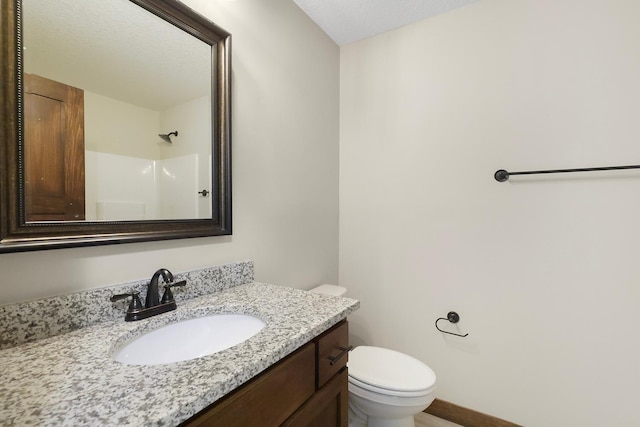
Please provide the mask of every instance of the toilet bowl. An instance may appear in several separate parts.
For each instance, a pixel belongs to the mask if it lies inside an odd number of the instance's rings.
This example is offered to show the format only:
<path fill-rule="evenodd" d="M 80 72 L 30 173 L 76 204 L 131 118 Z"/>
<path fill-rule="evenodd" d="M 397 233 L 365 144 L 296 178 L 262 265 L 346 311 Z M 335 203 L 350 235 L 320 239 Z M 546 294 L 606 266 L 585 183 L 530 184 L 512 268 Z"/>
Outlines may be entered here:
<path fill-rule="evenodd" d="M 426 365 L 420 361 L 406 354 L 385 348 L 366 346 L 359 346 L 350 352 L 348 365 L 349 371 L 348 379 L 349 399 L 354 417 L 354 426 L 362 425 L 362 414 L 366 415 L 366 427 L 414 427 L 414 415 L 426 409 L 433 402 L 436 380 L 435 373 Z"/>
<path fill-rule="evenodd" d="M 349 415 L 349 427 L 414 427 L 414 416 L 428 407 L 435 398 L 436 375 L 426 364 L 406 354 L 385 348 L 369 346 L 359 346 L 350 351 L 348 365 Z M 323 285 L 311 290 L 311 292 L 333 295 L 344 295 L 346 288 L 331 285 Z"/>

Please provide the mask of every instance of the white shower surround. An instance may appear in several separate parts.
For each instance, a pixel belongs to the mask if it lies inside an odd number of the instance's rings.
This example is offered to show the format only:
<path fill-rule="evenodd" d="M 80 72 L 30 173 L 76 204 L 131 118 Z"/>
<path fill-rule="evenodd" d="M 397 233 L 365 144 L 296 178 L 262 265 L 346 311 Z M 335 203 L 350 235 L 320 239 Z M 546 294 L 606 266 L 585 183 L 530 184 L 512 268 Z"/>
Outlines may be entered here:
<path fill-rule="evenodd" d="M 198 214 L 197 178 L 198 174 L 198 155 L 194 154 L 163 160 L 153 160 L 89 151 L 85 151 L 86 170 L 86 219 L 103 221 L 114 220 L 173 219 L 196 218 Z M 144 206 L 140 218 L 140 205 Z"/>

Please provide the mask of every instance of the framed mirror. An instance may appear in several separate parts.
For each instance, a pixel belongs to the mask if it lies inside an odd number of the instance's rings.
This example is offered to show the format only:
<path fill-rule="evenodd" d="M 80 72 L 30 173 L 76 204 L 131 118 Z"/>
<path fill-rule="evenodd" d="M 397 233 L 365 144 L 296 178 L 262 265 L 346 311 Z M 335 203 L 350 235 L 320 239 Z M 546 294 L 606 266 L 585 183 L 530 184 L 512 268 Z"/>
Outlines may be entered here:
<path fill-rule="evenodd" d="M 1 83 L 0 138 L 0 253 L 119 243 L 223 235 L 231 234 L 230 34 L 177 0 L 0 0 Z"/>

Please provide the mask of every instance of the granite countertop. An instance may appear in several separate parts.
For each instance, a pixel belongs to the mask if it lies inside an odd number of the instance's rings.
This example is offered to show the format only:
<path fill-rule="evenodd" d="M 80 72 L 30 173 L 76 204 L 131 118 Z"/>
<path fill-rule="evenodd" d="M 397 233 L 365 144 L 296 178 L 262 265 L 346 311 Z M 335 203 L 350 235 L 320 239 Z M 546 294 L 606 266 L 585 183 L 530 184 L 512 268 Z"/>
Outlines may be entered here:
<path fill-rule="evenodd" d="M 321 295 L 295 289 L 253 282 L 209 295 L 178 303 L 178 310 L 136 322 L 111 321 L 0 351 L 0 426 L 38 425 L 43 426 L 115 425 L 120 426 L 174 426 L 194 415 L 332 326 L 358 308 L 359 302 L 353 299 Z M 254 315 L 266 323 L 265 328 L 247 341 L 220 352 L 197 359 L 170 364 L 150 366 L 124 365 L 111 359 L 111 352 L 116 344 L 173 321 L 206 315 L 213 313 L 240 313 Z"/>

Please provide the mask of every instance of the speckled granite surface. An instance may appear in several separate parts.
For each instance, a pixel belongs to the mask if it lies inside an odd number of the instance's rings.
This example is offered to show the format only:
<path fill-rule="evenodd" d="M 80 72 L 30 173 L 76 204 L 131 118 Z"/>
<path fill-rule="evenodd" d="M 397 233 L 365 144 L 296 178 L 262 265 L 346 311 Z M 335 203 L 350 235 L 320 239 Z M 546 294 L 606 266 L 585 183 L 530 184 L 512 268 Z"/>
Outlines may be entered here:
<path fill-rule="evenodd" d="M 102 288 L 15 304 L 0 306 L 0 349 L 12 347 L 16 345 L 49 337 L 75 330 L 108 320 L 116 320 L 124 318 L 128 302 L 124 300 L 112 304 L 109 300 L 111 295 L 138 290 L 144 301 L 147 285 L 154 272 L 150 272 L 149 278 Z M 243 261 L 234 263 L 181 273 L 173 272 L 175 280 L 187 280 L 188 286 L 172 289 L 178 305 L 183 301 L 253 281 L 253 261 Z"/>
<path fill-rule="evenodd" d="M 110 321 L 35 342 L 27 343 L 0 351 L 0 426 L 36 425 L 41 426 L 174 426 L 192 416 L 344 318 L 359 307 L 359 302 L 352 299 L 315 294 L 300 290 L 253 282 L 183 302 L 175 311 L 137 322 Z M 246 341 L 221 352 L 193 360 L 158 366 L 129 366 L 113 361 L 110 356 L 116 344 L 127 337 L 131 337 L 173 321 L 205 315 L 211 313 L 242 313 L 255 315 L 266 322 L 265 329 Z"/>

